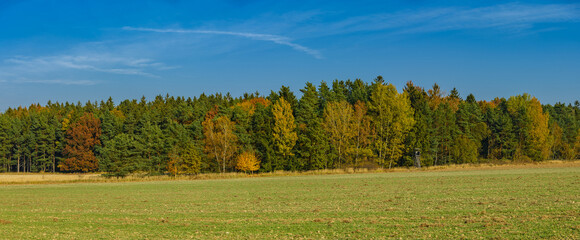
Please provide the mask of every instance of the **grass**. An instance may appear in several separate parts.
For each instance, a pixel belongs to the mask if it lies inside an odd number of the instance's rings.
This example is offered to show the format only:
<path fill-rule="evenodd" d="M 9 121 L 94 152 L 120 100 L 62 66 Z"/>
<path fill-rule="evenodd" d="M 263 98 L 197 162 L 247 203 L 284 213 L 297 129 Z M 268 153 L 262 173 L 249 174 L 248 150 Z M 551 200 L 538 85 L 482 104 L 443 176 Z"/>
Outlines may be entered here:
<path fill-rule="evenodd" d="M 425 167 L 420 169 L 403 167 L 399 167 L 390 169 L 368 169 L 364 168 L 330 169 L 319 170 L 300 172 L 278 171 L 265 173 L 247 174 L 239 172 L 219 173 L 205 173 L 196 175 L 188 176 L 150 175 L 137 173 L 124 178 L 107 178 L 97 173 L 80 173 L 75 174 L 57 173 L 0 173 L 0 185 L 13 184 L 43 184 L 66 183 L 102 183 L 125 182 L 164 181 L 187 180 L 228 179 L 236 178 L 257 177 L 299 176 L 312 175 L 354 174 L 363 173 L 407 172 L 446 171 L 458 171 L 471 170 L 494 169 L 540 168 L 569 167 L 580 167 L 580 160 L 567 161 L 555 160 L 550 161 L 532 162 L 503 162 L 453 165 L 444 165 Z"/>
<path fill-rule="evenodd" d="M 472 239 L 476 238 L 519 239 L 580 239 L 580 170 L 579 166 L 529 167 L 505 167 L 476 168 L 430 171 L 404 171 L 384 173 L 313 175 L 229 179 L 98 183 L 5 185 L 0 188 L 0 238 L 13 239 L 97 239 L 101 238 L 128 239 L 214 239 L 231 238 L 270 239 L 373 238 Z"/>

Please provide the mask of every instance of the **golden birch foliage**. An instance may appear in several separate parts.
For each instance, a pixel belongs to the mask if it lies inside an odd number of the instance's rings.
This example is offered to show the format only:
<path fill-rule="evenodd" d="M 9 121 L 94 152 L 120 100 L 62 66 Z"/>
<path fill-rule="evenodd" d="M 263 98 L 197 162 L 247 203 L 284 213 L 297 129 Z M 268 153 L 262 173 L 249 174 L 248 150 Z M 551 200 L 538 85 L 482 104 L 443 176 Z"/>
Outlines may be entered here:
<path fill-rule="evenodd" d="M 272 110 L 274 117 L 275 123 L 273 129 L 273 135 L 275 144 L 277 147 L 280 154 L 285 157 L 293 155 L 291 151 L 296 143 L 298 137 L 295 131 L 295 127 L 294 118 L 290 104 L 281 97 L 273 106 Z"/>
<path fill-rule="evenodd" d="M 227 166 L 231 166 L 230 162 L 237 149 L 237 137 L 234 132 L 235 127 L 235 123 L 230 120 L 228 116 L 221 116 L 214 119 L 215 114 L 212 109 L 206 116 L 206 118 L 202 124 L 203 128 L 205 149 L 206 153 L 215 159 L 220 168 L 220 172 L 225 172 Z"/>
<path fill-rule="evenodd" d="M 236 169 L 246 172 L 249 171 L 251 172 L 259 170 L 260 166 L 260 162 L 256 156 L 254 152 L 246 151 L 237 156 L 237 160 Z"/>
<path fill-rule="evenodd" d="M 384 85 L 378 84 L 371 95 L 371 99 L 369 109 L 373 114 L 373 125 L 376 131 L 375 150 L 378 154 L 378 163 L 383 167 L 388 161 L 390 169 L 396 160 L 402 156 L 404 145 L 404 139 L 414 124 L 413 110 L 409 100 L 405 93 L 399 94 L 396 89 L 392 84 Z"/>
<path fill-rule="evenodd" d="M 372 137 L 373 133 L 370 123 L 370 119 L 367 113 L 368 110 L 364 102 L 357 101 L 354 106 L 353 118 L 351 124 L 351 128 L 353 132 L 353 137 L 351 146 L 347 150 L 353 161 L 354 167 L 358 167 L 359 159 L 364 158 L 372 157 L 372 150 L 369 148 L 371 141 L 370 135 Z"/>
<path fill-rule="evenodd" d="M 536 161 L 548 159 L 551 147 L 550 135 L 550 130 L 548 125 L 549 117 L 548 113 L 544 113 L 540 103 L 535 97 L 531 97 L 528 93 L 523 95 L 513 96 L 508 99 L 508 111 L 512 117 L 516 119 L 514 127 L 518 130 L 518 139 L 519 145 L 514 156 L 516 159 L 525 155 Z"/>
<path fill-rule="evenodd" d="M 351 141 L 355 134 L 352 127 L 353 115 L 354 112 L 352 107 L 347 101 L 342 101 L 338 102 L 331 102 L 327 104 L 324 110 L 324 127 L 327 133 L 332 146 L 338 151 L 338 162 L 340 166 L 347 152 L 346 149 L 351 145 Z"/>
<path fill-rule="evenodd" d="M 550 152 L 551 147 L 549 143 L 549 127 L 548 125 L 549 117 L 548 113 L 544 113 L 541 104 L 535 97 L 530 100 L 528 107 L 530 118 L 530 126 L 528 135 L 530 147 L 533 153 L 531 157 L 537 160 L 544 160 L 548 159 Z"/>

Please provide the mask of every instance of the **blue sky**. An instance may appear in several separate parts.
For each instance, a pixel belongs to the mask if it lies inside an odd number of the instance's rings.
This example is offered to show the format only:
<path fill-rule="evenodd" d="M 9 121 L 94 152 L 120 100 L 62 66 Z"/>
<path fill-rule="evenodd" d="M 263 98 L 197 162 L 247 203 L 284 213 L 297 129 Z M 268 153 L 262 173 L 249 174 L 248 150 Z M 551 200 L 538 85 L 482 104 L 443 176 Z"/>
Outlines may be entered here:
<path fill-rule="evenodd" d="M 463 97 L 472 92 L 478 99 L 490 100 L 497 96 L 506 97 L 527 92 L 546 103 L 564 102 L 571 103 L 580 97 L 580 5 L 574 1 L 379 1 L 249 1 L 237 0 L 183 1 L 177 0 L 155 1 L 151 0 L 131 1 L 0 0 L 0 109 L 54 101 L 85 102 L 89 100 L 105 100 L 111 95 L 115 101 L 144 97 L 151 99 L 156 95 L 197 96 L 202 93 L 229 92 L 234 96 L 257 91 L 267 94 L 285 84 L 297 93 L 309 81 L 315 83 L 359 78 L 369 82 L 379 74 L 400 89 L 410 80 L 428 89 L 436 81 L 446 92 L 456 86 Z"/>

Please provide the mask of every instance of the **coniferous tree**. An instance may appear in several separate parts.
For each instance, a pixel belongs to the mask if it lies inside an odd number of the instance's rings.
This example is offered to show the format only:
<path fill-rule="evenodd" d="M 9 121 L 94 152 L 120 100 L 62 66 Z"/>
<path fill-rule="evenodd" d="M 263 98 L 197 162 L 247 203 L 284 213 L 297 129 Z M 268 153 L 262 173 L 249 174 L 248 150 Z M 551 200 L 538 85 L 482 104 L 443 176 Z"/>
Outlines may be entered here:
<path fill-rule="evenodd" d="M 252 115 L 252 123 L 251 121 L 253 137 L 252 138 L 254 146 L 258 155 L 261 160 L 261 170 L 268 172 L 273 171 L 276 164 L 279 161 L 277 152 L 275 148 L 274 141 L 272 137 L 273 135 L 274 117 L 272 113 L 272 105 L 267 106 L 267 107 L 259 103 L 256 107 L 254 115 Z"/>
<path fill-rule="evenodd" d="M 400 164 L 404 166 L 409 166 L 414 165 L 414 156 L 415 149 L 419 149 L 422 153 L 420 158 L 422 166 L 428 166 L 433 165 L 434 161 L 433 150 L 432 152 L 431 144 L 433 141 L 433 114 L 431 109 L 429 106 L 429 102 L 427 94 L 423 89 L 414 85 L 410 80 L 405 86 L 404 91 L 409 98 L 411 105 L 414 110 L 414 117 L 415 123 L 407 136 L 405 142 L 406 150 L 401 163 Z"/>
<path fill-rule="evenodd" d="M 328 166 L 327 161 L 328 163 L 327 151 L 328 147 L 325 134 L 322 128 L 322 122 L 318 111 L 320 103 L 320 99 L 315 86 L 310 83 L 306 83 L 306 87 L 300 90 L 303 95 L 296 110 L 297 140 L 295 148 L 294 148 L 299 169 L 304 170 L 313 170 L 327 168 Z"/>

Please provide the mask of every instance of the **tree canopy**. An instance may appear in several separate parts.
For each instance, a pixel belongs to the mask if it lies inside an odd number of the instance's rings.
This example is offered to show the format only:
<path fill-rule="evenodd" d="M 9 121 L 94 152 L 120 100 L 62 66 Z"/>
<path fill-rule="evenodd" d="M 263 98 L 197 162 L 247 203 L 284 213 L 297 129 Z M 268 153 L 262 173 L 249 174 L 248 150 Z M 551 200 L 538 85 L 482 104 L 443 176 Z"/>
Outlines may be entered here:
<path fill-rule="evenodd" d="M 379 76 L 371 84 L 360 80 L 336 80 L 318 84 L 306 83 L 299 99 L 287 85 L 265 97 L 256 92 L 235 98 L 228 93 L 204 94 L 194 97 L 157 96 L 151 102 L 144 98 L 121 101 L 116 105 L 111 98 L 99 102 L 34 104 L 27 107 L 10 108 L 0 114 L 0 172 L 100 172 L 119 177 L 138 172 L 154 174 L 196 174 L 205 172 L 254 171 L 267 172 L 279 170 L 299 171 L 338 168 L 414 166 L 414 149 L 421 149 L 421 166 L 483 162 L 495 159 L 521 161 L 540 161 L 550 159 L 576 159 L 580 157 L 580 102 L 541 105 L 539 100 L 526 93 L 505 98 L 496 98 L 490 101 L 477 100 L 473 94 L 461 94 L 455 87 L 447 94 L 437 83 L 427 90 L 408 82 L 400 92 L 395 86 Z"/>

